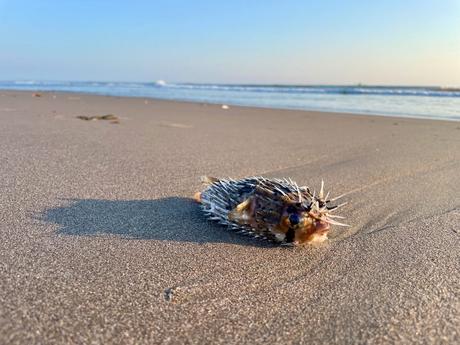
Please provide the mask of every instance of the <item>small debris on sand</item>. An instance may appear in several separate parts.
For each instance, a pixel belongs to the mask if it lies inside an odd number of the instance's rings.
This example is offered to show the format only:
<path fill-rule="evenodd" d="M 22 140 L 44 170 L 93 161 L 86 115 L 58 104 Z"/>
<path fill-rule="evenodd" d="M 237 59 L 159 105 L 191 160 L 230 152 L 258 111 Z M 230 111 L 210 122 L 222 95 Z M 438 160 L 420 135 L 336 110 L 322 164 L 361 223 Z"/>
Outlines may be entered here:
<path fill-rule="evenodd" d="M 164 294 L 163 296 L 165 300 L 165 301 L 170 302 L 174 302 L 174 295 L 175 289 L 173 288 L 169 288 L 164 290 Z"/>
<path fill-rule="evenodd" d="M 160 122 L 160 126 L 176 128 L 192 128 L 193 126 L 187 124 L 177 123 L 166 122 L 162 122 L 161 124 Z"/>
<path fill-rule="evenodd" d="M 227 110 L 229 109 L 229 106 L 224 104 L 224 105 L 221 106 L 222 109 Z"/>
<path fill-rule="evenodd" d="M 85 116 L 81 115 L 76 117 L 79 118 L 79 119 L 87 121 L 100 120 L 108 120 L 112 122 L 110 123 L 119 123 L 119 118 L 116 116 L 112 114 L 107 114 L 105 115 L 87 116 Z"/>
<path fill-rule="evenodd" d="M 100 120 L 118 120 L 118 117 L 112 114 L 106 114 L 108 115 L 98 116 L 99 121 Z"/>
<path fill-rule="evenodd" d="M 32 97 L 42 97 L 42 94 L 38 93 L 34 93 L 33 92 Z"/>

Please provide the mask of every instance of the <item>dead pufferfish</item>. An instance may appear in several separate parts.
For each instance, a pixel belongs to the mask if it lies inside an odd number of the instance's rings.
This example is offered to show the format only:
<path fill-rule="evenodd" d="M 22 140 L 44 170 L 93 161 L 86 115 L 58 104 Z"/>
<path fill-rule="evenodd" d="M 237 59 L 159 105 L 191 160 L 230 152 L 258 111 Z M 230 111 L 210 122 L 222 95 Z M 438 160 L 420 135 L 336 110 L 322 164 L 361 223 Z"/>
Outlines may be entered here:
<path fill-rule="evenodd" d="M 334 220 L 345 218 L 331 213 L 346 204 L 333 205 L 333 203 L 344 195 L 328 200 L 329 194 L 324 195 L 324 182 L 322 182 L 319 193 L 313 192 L 306 186 L 300 187 L 290 179 L 269 179 L 262 177 L 251 177 L 238 180 L 228 179 L 221 179 L 204 176 L 201 181 L 207 186 L 204 191 L 196 193 L 194 199 L 201 204 L 202 209 L 208 218 L 239 232 L 285 245 L 291 245 L 300 246 L 310 244 L 320 243 L 326 240 L 330 229 L 330 225 L 349 226 Z"/>

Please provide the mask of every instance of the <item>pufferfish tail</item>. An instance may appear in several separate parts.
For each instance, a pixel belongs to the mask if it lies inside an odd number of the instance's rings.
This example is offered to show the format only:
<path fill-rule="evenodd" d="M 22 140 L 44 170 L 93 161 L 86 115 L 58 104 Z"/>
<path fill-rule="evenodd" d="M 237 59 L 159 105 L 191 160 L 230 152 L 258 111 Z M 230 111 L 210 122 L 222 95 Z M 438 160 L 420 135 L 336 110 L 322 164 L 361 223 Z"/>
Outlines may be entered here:
<path fill-rule="evenodd" d="M 201 176 L 200 180 L 204 185 L 209 186 L 220 181 L 218 178 L 209 176 Z M 196 202 L 201 203 L 202 201 L 201 196 L 201 192 L 196 192 L 198 193 L 195 193 L 193 198 Z"/>
<path fill-rule="evenodd" d="M 205 185 L 211 185 L 220 181 L 221 180 L 215 177 L 207 176 L 201 176 L 200 181 Z"/>

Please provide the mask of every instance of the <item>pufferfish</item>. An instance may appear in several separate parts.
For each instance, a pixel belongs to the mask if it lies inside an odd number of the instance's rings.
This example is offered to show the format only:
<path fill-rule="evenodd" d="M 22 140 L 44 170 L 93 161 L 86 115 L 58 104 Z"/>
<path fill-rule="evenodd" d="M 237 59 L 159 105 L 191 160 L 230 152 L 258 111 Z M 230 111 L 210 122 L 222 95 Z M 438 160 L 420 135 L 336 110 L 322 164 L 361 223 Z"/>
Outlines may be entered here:
<path fill-rule="evenodd" d="M 331 213 L 347 203 L 333 205 L 332 203 L 344 195 L 328 200 L 329 194 L 324 195 L 324 182 L 322 182 L 319 193 L 313 192 L 307 187 L 300 187 L 290 179 L 269 179 L 262 177 L 251 177 L 238 180 L 228 179 L 221 179 L 204 176 L 201 181 L 207 186 L 204 191 L 196 193 L 194 199 L 201 204 L 202 209 L 208 218 L 239 232 L 245 234 L 252 235 L 257 238 L 263 238 L 279 244 L 299 246 L 324 242 L 327 238 L 331 225 L 348 226 L 335 220 L 345 218 Z"/>

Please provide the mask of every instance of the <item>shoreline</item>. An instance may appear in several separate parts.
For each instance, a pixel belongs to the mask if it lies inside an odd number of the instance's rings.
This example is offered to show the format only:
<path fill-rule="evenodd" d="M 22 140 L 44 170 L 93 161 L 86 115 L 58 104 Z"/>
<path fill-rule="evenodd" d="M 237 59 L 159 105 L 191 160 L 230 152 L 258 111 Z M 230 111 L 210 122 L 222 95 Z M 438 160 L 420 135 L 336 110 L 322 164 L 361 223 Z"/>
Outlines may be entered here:
<path fill-rule="evenodd" d="M 232 107 L 241 108 L 245 108 L 263 110 L 274 110 L 313 113 L 331 114 L 338 116 L 351 116 L 373 117 L 407 120 L 437 121 L 459 123 L 460 120 L 444 118 L 439 118 L 425 117 L 413 115 L 397 115 L 374 112 L 347 112 L 310 109 L 274 107 L 266 107 L 217 102 L 215 103 L 211 102 L 183 100 L 177 99 L 178 100 L 141 96 L 122 96 L 74 91 L 43 91 L 39 89 L 31 91 L 25 90 L 0 89 L 0 93 L 8 94 L 8 93 L 31 94 L 35 93 L 52 94 L 56 95 L 61 94 L 65 95 L 68 94 L 72 95 L 104 97 L 119 99 L 140 99 L 161 102 L 166 102 L 188 104 L 193 104 L 215 106 L 221 106 L 225 104 Z"/>
<path fill-rule="evenodd" d="M 364 112 L 357 111 L 351 112 L 334 110 L 320 109 L 305 109 L 301 107 L 265 107 L 239 104 L 236 102 L 229 102 L 231 103 L 222 102 L 196 101 L 176 99 L 159 98 L 148 96 L 137 96 L 111 95 L 102 93 L 74 91 L 51 91 L 38 89 L 34 90 L 25 90 L 3 89 L 0 88 L 0 92 L 28 92 L 32 93 L 36 92 L 49 93 L 55 93 L 53 94 L 61 93 L 65 94 L 69 93 L 72 94 L 89 95 L 105 97 L 117 97 L 141 99 L 147 99 L 159 101 L 164 101 L 177 102 L 216 105 L 226 104 L 235 107 L 244 107 L 262 109 L 287 110 L 297 111 L 318 112 L 350 115 L 371 116 L 377 116 L 395 118 L 402 118 L 413 119 L 428 120 L 443 121 L 460 122 L 460 119 L 449 118 L 448 116 L 439 117 L 439 118 L 427 116 L 408 114 L 396 114 L 381 112 Z"/>

